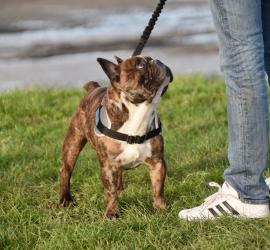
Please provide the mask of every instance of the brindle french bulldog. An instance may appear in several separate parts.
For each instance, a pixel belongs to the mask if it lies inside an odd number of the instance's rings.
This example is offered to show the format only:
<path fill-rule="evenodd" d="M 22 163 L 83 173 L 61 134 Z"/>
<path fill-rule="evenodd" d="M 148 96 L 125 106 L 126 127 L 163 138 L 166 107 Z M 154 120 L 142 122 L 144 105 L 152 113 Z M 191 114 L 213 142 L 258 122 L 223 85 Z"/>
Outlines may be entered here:
<path fill-rule="evenodd" d="M 88 93 L 84 96 L 71 120 L 68 131 L 63 144 L 62 163 L 60 170 L 60 205 L 67 206 L 74 201 L 70 192 L 70 180 L 73 169 L 79 154 L 88 141 L 95 150 L 98 156 L 101 168 L 101 176 L 105 191 L 107 201 L 106 216 L 109 218 L 119 217 L 118 198 L 118 191 L 123 190 L 122 179 L 122 170 L 127 167 L 134 166 L 145 163 L 149 168 L 153 191 L 153 207 L 157 209 L 165 209 L 164 188 L 164 184 L 166 172 L 166 164 L 164 158 L 164 150 L 163 139 L 159 129 L 160 125 L 156 113 L 156 106 L 161 96 L 166 90 L 173 77 L 169 68 L 158 60 L 154 60 L 150 57 L 136 56 L 123 60 L 116 56 L 117 64 L 101 58 L 97 60 L 110 80 L 111 84 L 109 87 L 102 87 L 96 82 L 90 82 L 84 86 Z M 124 141 L 104 134 L 97 125 L 99 121 L 105 129 L 127 136 L 128 140 Z M 158 131 L 158 134 L 153 134 L 152 131 Z"/>

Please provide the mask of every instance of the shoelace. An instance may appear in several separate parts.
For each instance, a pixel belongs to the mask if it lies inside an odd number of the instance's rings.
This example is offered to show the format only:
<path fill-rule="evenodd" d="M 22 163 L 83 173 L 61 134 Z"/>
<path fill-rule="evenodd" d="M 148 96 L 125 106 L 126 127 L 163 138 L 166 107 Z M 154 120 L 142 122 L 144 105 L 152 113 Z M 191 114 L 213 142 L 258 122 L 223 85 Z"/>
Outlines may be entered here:
<path fill-rule="evenodd" d="M 204 200 L 203 207 L 207 207 L 208 205 L 212 203 L 218 199 L 223 195 L 222 192 L 222 188 L 218 183 L 214 182 L 209 182 L 208 186 L 209 185 L 211 187 L 216 187 L 218 188 L 218 192 L 217 192 L 212 195 L 208 197 Z"/>

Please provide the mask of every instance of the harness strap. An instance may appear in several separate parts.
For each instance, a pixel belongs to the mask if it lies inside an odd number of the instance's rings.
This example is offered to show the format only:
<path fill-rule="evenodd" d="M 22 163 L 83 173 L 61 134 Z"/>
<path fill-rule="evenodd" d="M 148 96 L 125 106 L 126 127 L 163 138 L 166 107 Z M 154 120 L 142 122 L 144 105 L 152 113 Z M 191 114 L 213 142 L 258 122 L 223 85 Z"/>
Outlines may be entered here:
<path fill-rule="evenodd" d="M 114 139 L 124 141 L 130 144 L 141 144 L 145 141 L 154 137 L 158 135 L 162 132 L 162 126 L 160 121 L 158 118 L 158 127 L 146 133 L 145 135 L 141 136 L 135 136 L 129 135 L 122 133 L 116 131 L 108 128 L 102 123 L 100 117 L 100 113 L 102 106 L 100 106 L 98 112 L 98 122 L 96 126 L 99 131 L 105 135 Z"/>

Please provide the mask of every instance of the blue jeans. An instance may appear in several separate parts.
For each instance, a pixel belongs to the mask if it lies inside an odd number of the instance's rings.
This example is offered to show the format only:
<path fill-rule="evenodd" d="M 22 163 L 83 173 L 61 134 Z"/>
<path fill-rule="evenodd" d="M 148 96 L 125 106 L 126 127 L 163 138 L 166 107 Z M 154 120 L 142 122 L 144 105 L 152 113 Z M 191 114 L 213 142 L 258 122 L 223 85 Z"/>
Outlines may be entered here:
<path fill-rule="evenodd" d="M 265 70 L 270 79 L 270 0 L 209 0 L 213 18 L 219 40 L 221 65 L 221 69 L 224 74 L 226 83 L 228 124 L 228 157 L 230 166 L 224 171 L 224 178 L 231 186 L 235 188 L 239 195 L 241 200 L 246 203 L 261 204 L 268 203 L 268 198 L 269 190 L 263 178 L 263 173 L 267 166 L 269 131 L 268 104 L 268 86 L 266 82 Z"/>

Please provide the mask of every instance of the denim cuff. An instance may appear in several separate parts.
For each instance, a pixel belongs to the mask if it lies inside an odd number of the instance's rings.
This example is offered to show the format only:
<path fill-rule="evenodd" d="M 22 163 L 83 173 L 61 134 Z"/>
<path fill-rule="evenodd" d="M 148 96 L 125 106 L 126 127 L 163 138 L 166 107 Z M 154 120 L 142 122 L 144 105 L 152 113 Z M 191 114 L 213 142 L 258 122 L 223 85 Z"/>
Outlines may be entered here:
<path fill-rule="evenodd" d="M 265 200 L 253 200 L 242 198 L 241 197 L 239 194 L 240 198 L 239 198 L 243 203 L 252 204 L 269 204 L 269 198 Z"/>
<path fill-rule="evenodd" d="M 250 204 L 269 204 L 269 197 L 267 197 L 264 199 L 252 199 L 244 198 L 240 191 L 238 190 L 237 189 L 233 184 L 234 183 L 232 183 L 226 179 L 225 180 L 226 182 L 233 187 L 238 194 L 239 198 L 243 203 Z"/>

